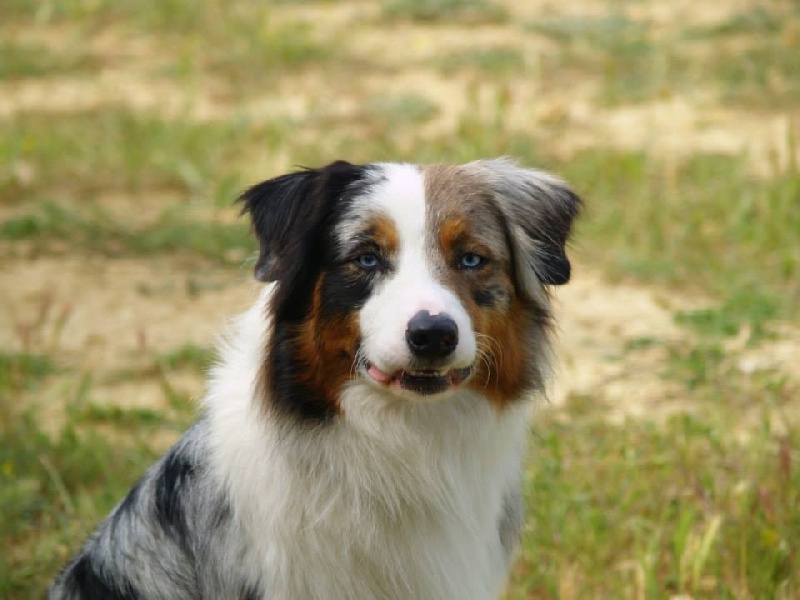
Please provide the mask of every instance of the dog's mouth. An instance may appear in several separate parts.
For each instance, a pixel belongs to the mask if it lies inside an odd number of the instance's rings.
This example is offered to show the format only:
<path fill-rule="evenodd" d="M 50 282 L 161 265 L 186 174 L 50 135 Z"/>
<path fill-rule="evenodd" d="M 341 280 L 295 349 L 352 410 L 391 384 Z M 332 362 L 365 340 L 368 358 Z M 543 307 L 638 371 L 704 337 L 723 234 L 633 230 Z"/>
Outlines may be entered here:
<path fill-rule="evenodd" d="M 384 386 L 398 388 L 422 395 L 430 395 L 444 392 L 452 388 L 457 387 L 466 381 L 472 374 L 474 368 L 470 367 L 446 370 L 423 369 L 419 370 L 399 370 L 393 373 L 384 372 L 373 364 L 367 362 L 365 366 L 367 375 L 374 381 Z"/>

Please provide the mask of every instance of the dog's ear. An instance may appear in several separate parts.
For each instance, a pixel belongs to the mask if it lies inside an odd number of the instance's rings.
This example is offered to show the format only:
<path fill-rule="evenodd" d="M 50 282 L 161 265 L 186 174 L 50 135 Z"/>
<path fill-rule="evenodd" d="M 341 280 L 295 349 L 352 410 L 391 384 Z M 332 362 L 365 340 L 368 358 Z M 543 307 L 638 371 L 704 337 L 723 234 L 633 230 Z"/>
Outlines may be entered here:
<path fill-rule="evenodd" d="M 533 169 L 522 168 L 508 158 L 474 162 L 482 170 L 505 217 L 514 256 L 516 275 L 520 288 L 529 297 L 537 296 L 542 285 L 561 285 L 570 281 L 571 265 L 566 253 L 566 244 L 571 233 L 573 221 L 580 211 L 581 200 L 563 181 L 547 173 Z"/>
<path fill-rule="evenodd" d="M 284 175 L 256 184 L 244 192 L 239 199 L 244 204 L 242 212 L 250 215 L 253 230 L 259 243 L 259 253 L 255 268 L 255 279 L 266 282 L 285 279 L 298 265 L 308 259 L 306 255 L 317 236 L 319 228 L 330 212 L 331 206 L 342 194 L 347 186 L 362 177 L 364 168 L 344 161 L 338 161 L 318 169 L 308 169 Z"/>

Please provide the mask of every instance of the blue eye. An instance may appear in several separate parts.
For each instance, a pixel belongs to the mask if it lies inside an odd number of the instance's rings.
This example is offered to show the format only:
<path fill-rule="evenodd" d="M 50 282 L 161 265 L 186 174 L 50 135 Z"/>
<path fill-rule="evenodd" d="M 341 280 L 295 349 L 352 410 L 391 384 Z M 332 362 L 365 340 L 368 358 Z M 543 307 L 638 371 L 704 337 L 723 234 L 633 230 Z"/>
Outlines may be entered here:
<path fill-rule="evenodd" d="M 460 257 L 459 262 L 459 268 L 464 269 L 476 269 L 481 267 L 486 262 L 485 258 L 477 254 L 473 253 L 465 253 Z"/>
<path fill-rule="evenodd" d="M 374 269 L 379 266 L 380 261 L 377 255 L 373 253 L 365 253 L 355 258 L 355 262 L 361 267 L 365 269 L 370 270 Z"/>

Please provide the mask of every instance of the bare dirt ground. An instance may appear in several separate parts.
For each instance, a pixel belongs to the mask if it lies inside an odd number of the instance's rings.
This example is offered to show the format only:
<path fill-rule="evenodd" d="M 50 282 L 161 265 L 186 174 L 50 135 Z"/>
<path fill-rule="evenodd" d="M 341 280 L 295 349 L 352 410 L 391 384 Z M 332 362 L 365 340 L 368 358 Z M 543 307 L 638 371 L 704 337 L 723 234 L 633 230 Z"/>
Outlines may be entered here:
<path fill-rule="evenodd" d="M 276 18 L 289 17 L 314 23 L 325 37 L 347 28 L 346 48 L 356 56 L 382 56 L 383 68 L 371 70 L 355 84 L 344 86 L 326 78 L 324 69 L 282 79 L 266 94 L 239 104 L 219 95 L 212 77 L 191 89 L 157 75 L 165 49 L 158 39 L 114 28 L 88 36 L 84 51 L 103 59 L 100 68 L 90 73 L 0 83 L 0 119 L 11 119 L 22 111 L 73 112 L 111 106 L 217 121 L 242 114 L 257 118 L 299 117 L 313 109 L 341 115 L 355 114 L 364 96 L 387 91 L 418 94 L 436 105 L 439 113 L 423 127 L 448 132 L 470 107 L 466 100 L 476 81 L 468 75 L 447 75 L 424 64 L 439 56 L 461 52 L 477 45 L 521 48 L 526 61 L 535 61 L 550 50 L 546 39 L 500 26 L 482 26 L 465 37 L 463 26 L 403 24 L 379 30 L 374 25 L 375 9 L 360 2 L 276 8 Z M 144 354 L 169 351 L 185 344 L 212 345 L 228 317 L 243 309 L 255 295 L 248 273 L 203 268 L 207 289 L 191 294 L 184 282 L 185 267 L 167 258 L 113 259 L 68 256 L 5 261 L 0 267 L 0 346 L 14 350 L 42 344 L 76 371 L 94 373 L 93 396 L 123 404 L 159 406 L 164 397 L 154 382 L 106 382 L 114 372 L 137 364 Z M 552 87 L 534 77 L 513 81 L 506 119 L 523 131 L 557 123 L 560 133 L 555 143 L 564 154 L 599 143 L 647 149 L 670 157 L 699 150 L 752 155 L 754 172 L 774 167 L 774 156 L 785 156 L 790 114 L 746 112 L 722 106 L 711 89 L 649 103 L 609 108 L 597 104 L 595 84 L 568 82 Z M 561 366 L 552 398 L 558 404 L 568 397 L 602 389 L 617 415 L 651 414 L 665 406 L 670 410 L 685 408 L 679 389 L 660 375 L 664 342 L 673 343 L 690 334 L 674 324 L 675 304 L 687 301 L 673 291 L 605 280 L 599 273 L 579 265 L 573 283 L 558 292 Z M 689 19 L 701 23 L 720 22 L 743 3 L 729 0 L 711 5 L 687 1 L 630 5 L 628 10 L 645 14 L 668 34 Z M 793 377 L 800 352 L 800 335 L 788 325 L 781 338 L 745 352 L 741 369 L 780 368 Z M 505 4 L 517 19 L 534 19 L 542 15 L 592 14 L 601 3 L 551 1 L 509 2 Z M 66 27 L 14 33 L 59 49 L 73 45 L 82 32 Z M 56 377 L 47 395 L 56 403 L 76 384 L 74 376 Z M 644 337 L 655 341 L 652 347 L 621 360 L 630 343 Z M 196 396 L 202 393 L 202 378 L 189 375 L 177 384 Z M 130 200 L 114 203 L 117 211 L 139 212 L 138 201 Z M 292 164 L 291 155 L 271 158 L 276 171 Z"/>

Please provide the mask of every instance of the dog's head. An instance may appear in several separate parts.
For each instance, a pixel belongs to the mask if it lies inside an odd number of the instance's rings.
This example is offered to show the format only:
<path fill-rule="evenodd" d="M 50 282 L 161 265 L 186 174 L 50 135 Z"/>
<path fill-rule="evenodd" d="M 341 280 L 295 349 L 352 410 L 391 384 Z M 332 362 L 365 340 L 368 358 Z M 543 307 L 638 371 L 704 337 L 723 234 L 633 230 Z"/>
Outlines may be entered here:
<path fill-rule="evenodd" d="M 354 165 L 344 162 L 289 174 L 257 184 L 243 194 L 244 210 L 250 214 L 260 246 L 255 272 L 258 280 L 278 282 L 272 298 L 273 332 L 264 373 L 271 405 L 309 419 L 325 419 L 338 413 L 340 390 L 354 380 L 411 401 L 445 397 L 465 387 L 481 393 L 492 403 L 500 407 L 541 386 L 547 369 L 549 306 L 547 286 L 567 283 L 571 267 L 564 248 L 581 201 L 561 181 L 541 171 L 522 168 L 509 160 L 497 159 L 456 166 L 418 166 L 406 164 Z"/>

